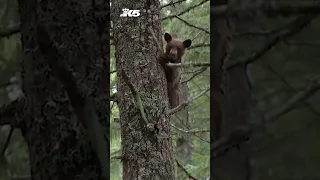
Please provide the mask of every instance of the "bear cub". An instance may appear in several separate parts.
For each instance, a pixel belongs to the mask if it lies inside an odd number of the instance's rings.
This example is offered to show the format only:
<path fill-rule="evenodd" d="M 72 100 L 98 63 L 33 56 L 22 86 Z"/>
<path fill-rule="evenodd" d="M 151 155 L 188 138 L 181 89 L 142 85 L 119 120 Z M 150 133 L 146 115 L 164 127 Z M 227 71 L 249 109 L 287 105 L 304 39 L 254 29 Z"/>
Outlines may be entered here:
<path fill-rule="evenodd" d="M 190 47 L 192 42 L 190 39 L 184 40 L 185 41 L 175 38 L 173 38 L 169 33 L 165 33 L 164 36 L 165 42 L 166 40 L 165 52 L 161 58 L 159 58 L 159 62 L 163 68 L 164 69 L 168 85 L 168 94 L 170 106 L 170 108 L 173 108 L 179 105 L 180 101 L 179 95 L 180 90 L 181 68 L 182 67 L 169 67 L 165 65 L 168 63 L 180 63 L 182 62 L 182 58 L 185 53 L 186 49 Z"/>

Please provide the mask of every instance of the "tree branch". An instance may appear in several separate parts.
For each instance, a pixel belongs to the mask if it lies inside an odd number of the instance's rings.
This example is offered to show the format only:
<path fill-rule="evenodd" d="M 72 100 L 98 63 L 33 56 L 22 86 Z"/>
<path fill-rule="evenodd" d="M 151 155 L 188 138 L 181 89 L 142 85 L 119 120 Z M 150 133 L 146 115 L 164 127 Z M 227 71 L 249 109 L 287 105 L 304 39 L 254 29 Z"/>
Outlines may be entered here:
<path fill-rule="evenodd" d="M 206 67 L 201 68 L 198 72 L 194 73 L 191 77 L 186 80 L 182 81 L 182 84 L 190 81 L 197 76 L 202 73 L 207 69 L 208 69 L 209 66 L 204 66 Z"/>
<path fill-rule="evenodd" d="M 177 67 L 209 67 L 210 65 L 210 63 L 170 63 L 170 62 L 166 64 L 166 66 L 174 68 Z"/>
<path fill-rule="evenodd" d="M 4 157 L 5 153 L 6 150 L 10 142 L 14 129 L 14 128 L 12 125 L 10 128 L 9 134 L 8 132 L 7 138 L 5 142 L 2 150 L 0 155 L 0 159 L 2 157 Z"/>
<path fill-rule="evenodd" d="M 180 12 L 180 13 L 173 15 L 168 16 L 164 18 L 162 18 L 162 20 L 171 19 L 177 16 L 183 15 L 184 14 L 197 7 L 200 6 L 205 3 L 209 1 L 210 0 L 204 0 L 200 2 L 200 3 L 189 7 L 183 11 Z"/>
<path fill-rule="evenodd" d="M 302 14 L 316 14 L 320 13 L 320 6 L 319 4 L 315 4 L 309 3 L 311 4 L 297 5 L 279 5 L 281 4 L 276 5 L 272 5 L 269 3 L 264 3 L 261 5 L 252 7 L 245 9 L 236 9 L 231 10 L 229 6 L 225 5 L 216 7 L 211 7 L 211 13 L 217 16 L 223 16 L 230 11 L 233 15 L 246 13 L 252 11 L 260 11 L 267 15 L 271 17 L 278 16 L 286 16 Z"/>
<path fill-rule="evenodd" d="M 228 151 L 235 147 L 239 147 L 240 144 L 246 142 L 250 137 L 252 133 L 259 130 L 259 129 L 250 130 L 250 128 L 248 127 L 241 127 L 243 128 L 238 128 L 231 132 L 230 134 L 223 137 L 213 143 L 212 142 L 211 148 L 212 154 L 213 152 L 212 158 L 215 158 L 224 154 Z M 279 107 L 272 110 L 265 114 L 264 117 L 265 120 L 272 121 L 283 115 L 292 109 L 296 105 L 312 95 L 317 92 L 320 88 L 320 79 L 319 79 L 312 81 L 304 90 L 297 93 Z"/>
<path fill-rule="evenodd" d="M 183 102 L 181 104 L 174 108 L 169 110 L 168 115 L 172 115 L 178 112 L 184 108 L 188 106 L 194 101 L 206 93 L 211 89 L 209 88 L 205 90 L 200 93 L 196 96 L 190 100 Z"/>
<path fill-rule="evenodd" d="M 320 79 L 316 79 L 318 80 L 311 81 L 309 85 L 307 85 L 305 89 L 297 93 L 284 103 L 282 103 L 280 107 L 275 108 L 274 110 L 270 110 L 269 112 L 264 115 L 264 119 L 268 121 L 271 121 L 277 118 L 293 109 L 297 104 L 303 101 L 315 93 L 320 89 Z"/>
<path fill-rule="evenodd" d="M 320 12 L 320 6 L 319 4 L 315 4 L 305 5 L 299 4 L 299 6 L 295 5 L 282 5 L 278 4 L 280 5 L 265 5 L 261 7 L 263 12 L 267 14 L 268 15 L 272 15 L 276 14 L 277 15 L 286 16 L 300 14 L 319 14 Z"/>
<path fill-rule="evenodd" d="M 181 3 L 187 1 L 185 0 L 179 0 L 175 2 L 171 1 L 171 2 L 161 6 L 160 9 L 170 6 L 174 6 L 176 4 Z"/>
<path fill-rule="evenodd" d="M 239 146 L 242 142 L 243 143 L 250 139 L 249 138 L 252 132 L 249 127 L 239 127 L 235 129 L 229 134 L 220 138 L 216 141 L 212 143 L 211 144 L 211 149 L 212 155 L 211 153 L 211 158 L 216 158 L 224 154 L 230 150 L 235 147 L 239 148 Z"/>
<path fill-rule="evenodd" d="M 239 65 L 246 65 L 254 62 L 264 55 L 265 55 L 265 53 L 272 49 L 274 46 L 285 39 L 286 39 L 298 33 L 312 21 L 316 16 L 317 15 L 306 15 L 296 19 L 296 20 L 288 25 L 289 28 L 290 29 L 285 32 L 279 33 L 279 35 L 275 37 L 264 46 L 256 53 L 250 57 L 246 59 L 235 61 L 230 62 L 225 64 L 226 69 L 228 70 L 235 67 Z"/>
<path fill-rule="evenodd" d="M 181 21 L 187 25 L 194 28 L 202 31 L 208 34 L 209 34 L 211 33 L 207 30 L 203 28 L 195 26 L 196 25 L 191 24 L 188 22 L 184 20 L 178 16 L 175 16 L 173 17 Z"/>
<path fill-rule="evenodd" d="M 19 33 L 20 33 L 20 24 L 18 25 L 16 25 L 9 28 L 3 31 L 0 31 L 0 38 L 7 37 L 8 37 L 14 34 Z"/>
<path fill-rule="evenodd" d="M 210 42 L 209 44 L 205 43 L 201 44 L 199 44 L 193 45 L 188 48 L 189 50 L 192 49 L 203 47 L 210 47 Z"/>
<path fill-rule="evenodd" d="M 210 132 L 210 129 L 195 129 L 185 130 L 178 127 L 172 124 L 171 125 L 172 127 L 181 132 L 186 133 L 199 133 L 206 132 Z"/>
<path fill-rule="evenodd" d="M 175 158 L 175 160 L 177 164 L 178 167 L 186 174 L 189 179 L 190 180 L 198 180 L 198 179 L 191 175 L 192 174 L 185 169 L 187 168 L 184 168 L 182 164 Z"/>
<path fill-rule="evenodd" d="M 286 81 L 284 77 L 283 77 L 276 71 L 267 63 L 263 63 L 266 68 L 270 71 L 283 83 L 293 92 L 296 93 L 298 92 Z M 320 113 L 316 110 L 314 109 L 310 103 L 306 102 L 304 102 L 304 105 L 314 114 L 320 119 Z"/>

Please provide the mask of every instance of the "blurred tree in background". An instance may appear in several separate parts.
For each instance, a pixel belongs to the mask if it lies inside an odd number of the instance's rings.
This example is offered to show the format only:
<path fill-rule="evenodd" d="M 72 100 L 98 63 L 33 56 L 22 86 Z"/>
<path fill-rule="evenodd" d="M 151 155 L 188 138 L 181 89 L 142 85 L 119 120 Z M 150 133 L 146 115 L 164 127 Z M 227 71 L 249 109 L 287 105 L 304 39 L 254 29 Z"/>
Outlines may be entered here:
<path fill-rule="evenodd" d="M 319 70 L 319 37 L 320 20 L 318 16 L 320 12 L 320 2 L 311 0 L 281 0 L 273 1 L 253 0 L 249 1 L 235 0 L 216 0 L 212 7 L 213 27 L 213 38 L 222 38 L 210 44 L 215 48 L 221 46 L 228 50 L 218 49 L 212 53 L 215 58 L 213 64 L 213 71 L 217 71 L 222 76 L 214 76 L 212 81 L 220 81 L 222 99 L 217 99 L 220 103 L 220 113 L 224 116 L 213 120 L 213 124 L 222 124 L 220 137 L 212 143 L 212 179 L 263 180 L 277 180 L 292 179 L 296 180 L 319 179 L 320 175 L 318 169 L 320 160 L 319 151 L 319 110 L 320 97 L 318 91 L 320 87 Z M 214 65 L 219 63 L 222 67 L 218 67 Z M 220 56 L 215 56 L 215 53 L 220 53 Z M 228 56 L 223 57 L 222 52 Z M 212 104 L 212 108 L 218 107 Z M 218 123 L 220 119 L 223 123 Z"/>
<path fill-rule="evenodd" d="M 109 3 L 97 4 L 99 2 L 83 3 L 76 1 L 5 1 L 0 0 L 0 17 L 1 21 L 0 38 L 0 75 L 1 79 L 0 86 L 0 150 L 0 178 L 5 180 L 10 179 L 68 179 L 72 178 L 81 179 L 109 179 L 109 130 L 108 126 L 109 120 L 109 89 L 105 88 L 109 86 L 109 49 L 105 42 L 109 40 Z"/>

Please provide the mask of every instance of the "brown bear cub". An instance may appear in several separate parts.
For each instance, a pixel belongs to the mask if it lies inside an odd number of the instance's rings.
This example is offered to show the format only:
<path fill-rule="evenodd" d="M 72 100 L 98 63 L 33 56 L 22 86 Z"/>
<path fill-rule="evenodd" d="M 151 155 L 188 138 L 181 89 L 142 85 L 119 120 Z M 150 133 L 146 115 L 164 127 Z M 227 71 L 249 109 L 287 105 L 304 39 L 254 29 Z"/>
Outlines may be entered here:
<path fill-rule="evenodd" d="M 180 63 L 182 62 L 182 58 L 184 54 L 186 49 L 190 47 L 192 42 L 190 39 L 183 41 L 179 39 L 173 38 L 170 34 L 166 33 L 165 32 L 164 37 L 164 38 L 166 42 L 165 51 L 164 55 L 160 58 L 159 57 L 159 62 L 163 68 L 164 69 L 168 85 L 168 94 L 170 106 L 170 108 L 174 108 L 178 106 L 181 102 L 180 101 L 180 87 L 181 71 L 181 67 L 169 67 L 165 65 L 168 63 Z"/>

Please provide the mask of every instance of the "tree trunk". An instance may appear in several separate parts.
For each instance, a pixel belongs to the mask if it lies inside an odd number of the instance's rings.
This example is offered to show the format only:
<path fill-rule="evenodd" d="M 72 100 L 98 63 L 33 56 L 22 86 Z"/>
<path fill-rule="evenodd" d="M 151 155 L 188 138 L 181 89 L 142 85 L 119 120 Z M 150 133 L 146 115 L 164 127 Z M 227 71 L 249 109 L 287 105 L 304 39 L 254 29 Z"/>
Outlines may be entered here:
<path fill-rule="evenodd" d="M 93 99 L 96 113 L 108 136 L 109 108 L 109 103 L 106 98 L 109 94 L 108 90 L 109 76 L 109 49 L 107 43 L 109 43 L 109 28 L 108 23 L 109 3 L 97 4 L 90 4 L 94 1 L 79 1 L 75 0 L 65 1 L 48 1 L 20 0 L 19 5 L 21 20 L 21 36 L 24 54 L 21 62 L 24 98 L 23 115 L 19 125 L 29 148 L 30 167 L 33 180 L 68 179 L 102 179 L 101 168 L 97 155 L 88 140 L 88 132 L 79 122 L 70 102 L 70 96 L 63 85 L 57 78 L 54 71 L 48 64 L 49 57 L 57 57 L 56 54 L 44 54 L 40 52 L 35 28 L 39 22 L 45 25 L 63 59 L 56 59 L 64 62 L 72 72 L 81 93 L 85 97 Z"/>
<path fill-rule="evenodd" d="M 210 52 L 213 54 L 213 80 L 214 84 L 210 84 L 213 88 L 213 104 L 214 112 L 212 127 L 212 143 L 214 150 L 212 165 L 214 176 L 218 176 L 219 179 L 228 179 L 247 180 L 250 175 L 250 170 L 247 169 L 248 159 L 249 145 L 243 145 L 244 138 L 245 140 L 248 134 L 251 115 L 251 91 L 246 72 L 246 65 L 244 64 L 239 65 L 232 68 L 228 68 L 232 47 L 233 22 L 229 15 L 229 11 L 227 11 L 222 15 L 214 15 L 212 26 L 213 32 L 213 51 Z M 213 5 L 214 14 L 222 10 L 224 5 L 229 5 L 227 0 L 217 0 Z M 217 149 L 222 149 L 224 150 L 217 151 Z M 233 148 L 239 146 L 242 148 Z"/>
<path fill-rule="evenodd" d="M 117 96 L 120 115 L 121 134 L 123 159 L 123 180 L 174 180 L 174 165 L 172 148 L 170 122 L 169 117 L 165 115 L 168 111 L 167 90 L 167 86 L 163 70 L 157 62 L 156 56 L 163 54 L 161 25 L 159 9 L 159 1 L 155 0 L 149 1 L 131 1 L 120 0 L 114 1 L 111 8 L 113 12 L 113 34 L 116 54 L 117 84 Z M 127 8 L 141 10 L 141 17 L 120 17 L 123 8 Z"/>

